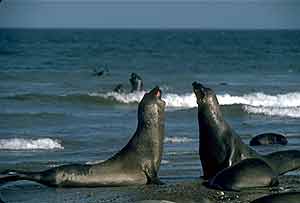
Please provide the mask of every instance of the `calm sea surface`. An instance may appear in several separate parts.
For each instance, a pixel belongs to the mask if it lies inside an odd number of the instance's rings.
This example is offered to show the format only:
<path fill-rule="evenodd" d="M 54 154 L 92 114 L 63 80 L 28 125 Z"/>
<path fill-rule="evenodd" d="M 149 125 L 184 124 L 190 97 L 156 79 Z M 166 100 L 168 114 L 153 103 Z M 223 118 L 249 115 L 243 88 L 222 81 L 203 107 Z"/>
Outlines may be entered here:
<path fill-rule="evenodd" d="M 300 31 L 220 31 L 182 30 L 10 30 L 0 29 L 0 169 L 14 168 L 36 170 L 71 163 L 97 162 L 108 158 L 125 145 L 136 129 L 137 121 L 137 104 L 145 92 L 116 94 L 111 91 L 120 83 L 130 90 L 129 77 L 132 72 L 139 74 L 144 80 L 145 89 L 149 90 L 158 84 L 163 89 L 163 98 L 167 103 L 164 153 L 160 173 L 162 180 L 168 182 L 197 179 L 201 174 L 201 166 L 198 155 L 198 131 L 196 102 L 191 87 L 192 81 L 198 81 L 215 90 L 226 119 L 240 135 L 246 143 L 256 134 L 266 132 L 284 133 L 290 142 L 285 146 L 256 147 L 255 149 L 263 153 L 287 149 L 300 149 Z M 11 202 L 51 202 L 44 193 L 45 188 L 28 182 L 5 185 L 0 190 L 3 198 Z M 94 75 L 94 69 L 107 71 L 100 77 Z M 15 196 L 26 187 L 24 194 Z M 51 190 L 52 197 L 57 193 Z M 46 197 L 41 201 L 40 196 Z"/>

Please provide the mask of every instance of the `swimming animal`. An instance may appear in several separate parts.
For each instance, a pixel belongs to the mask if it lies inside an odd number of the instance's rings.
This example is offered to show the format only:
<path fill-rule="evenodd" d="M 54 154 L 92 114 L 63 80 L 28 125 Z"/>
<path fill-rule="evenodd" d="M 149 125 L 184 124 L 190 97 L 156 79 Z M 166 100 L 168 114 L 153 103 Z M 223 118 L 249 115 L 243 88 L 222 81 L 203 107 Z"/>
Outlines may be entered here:
<path fill-rule="evenodd" d="M 131 73 L 131 76 L 129 80 L 131 85 L 131 92 L 138 91 L 142 91 L 143 89 L 143 81 L 141 77 L 135 73 Z"/>

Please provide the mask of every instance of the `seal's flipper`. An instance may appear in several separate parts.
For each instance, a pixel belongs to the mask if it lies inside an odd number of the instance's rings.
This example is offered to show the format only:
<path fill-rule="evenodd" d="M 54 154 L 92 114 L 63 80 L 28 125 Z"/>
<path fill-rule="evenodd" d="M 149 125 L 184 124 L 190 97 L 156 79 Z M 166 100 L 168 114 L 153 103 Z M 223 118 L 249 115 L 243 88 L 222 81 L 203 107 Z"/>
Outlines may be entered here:
<path fill-rule="evenodd" d="M 5 171 L 5 175 L 4 173 L 0 175 L 0 184 L 5 184 L 5 183 L 17 181 L 22 180 L 26 180 L 31 181 L 40 182 L 40 173 L 33 172 L 29 172 L 13 171 Z"/>

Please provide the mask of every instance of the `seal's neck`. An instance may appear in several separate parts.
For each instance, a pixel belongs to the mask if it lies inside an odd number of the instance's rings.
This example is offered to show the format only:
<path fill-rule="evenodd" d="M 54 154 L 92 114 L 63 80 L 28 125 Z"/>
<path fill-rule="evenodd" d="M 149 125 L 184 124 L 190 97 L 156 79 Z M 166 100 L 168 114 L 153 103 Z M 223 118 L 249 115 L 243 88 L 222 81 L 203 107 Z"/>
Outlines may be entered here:
<path fill-rule="evenodd" d="M 149 160 L 150 159 L 156 170 L 159 168 L 163 151 L 164 131 L 164 113 L 162 112 L 159 116 L 154 114 L 150 122 L 145 121 L 139 114 L 138 124 L 136 131 L 134 135 L 129 142 L 125 148 L 130 149 L 130 151 L 134 151 L 136 159 Z"/>
<path fill-rule="evenodd" d="M 200 134 L 203 135 L 209 133 L 216 133 L 216 131 L 223 131 L 225 128 L 222 127 L 227 125 L 223 118 L 222 112 L 221 111 L 217 100 L 216 99 L 214 101 L 203 105 L 199 105 L 198 108 L 198 119 Z"/>

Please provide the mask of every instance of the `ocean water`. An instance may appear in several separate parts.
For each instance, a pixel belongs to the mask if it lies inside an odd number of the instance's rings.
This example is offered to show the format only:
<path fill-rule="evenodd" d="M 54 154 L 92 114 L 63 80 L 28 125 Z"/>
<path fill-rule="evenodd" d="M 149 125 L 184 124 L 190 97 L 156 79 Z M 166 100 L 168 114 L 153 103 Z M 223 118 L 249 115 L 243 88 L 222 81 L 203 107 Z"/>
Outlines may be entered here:
<path fill-rule="evenodd" d="M 166 122 L 164 152 L 160 172 L 161 181 L 173 183 L 183 181 L 196 180 L 202 173 L 198 153 L 198 132 L 196 100 L 192 92 L 192 81 L 198 81 L 215 90 L 226 119 L 247 144 L 254 135 L 265 132 L 273 132 L 285 134 L 290 142 L 285 146 L 262 146 L 254 148 L 262 153 L 288 149 L 300 149 L 300 31 L 276 31 L 176 30 L 12 30 L 0 29 L 0 169 L 16 168 L 20 169 L 39 170 L 70 163 L 94 163 L 107 159 L 123 147 L 134 133 L 137 123 L 137 105 L 144 92 L 118 94 L 112 91 L 116 85 L 121 83 L 129 90 L 129 76 L 133 71 L 143 78 L 146 92 L 158 84 L 163 92 L 162 98 L 166 101 Z M 4 199 L 10 202 L 54 202 L 64 202 L 65 198 L 72 196 L 72 202 L 85 202 L 84 198 L 78 199 L 67 192 L 67 197 L 61 196 L 66 190 L 52 190 L 26 181 L 2 186 L 0 191 Z M 106 202 L 117 188 L 100 190 L 102 200 L 94 202 Z M 102 76 L 94 76 L 94 70 L 106 70 Z M 88 197 L 94 190 L 86 191 Z"/>

